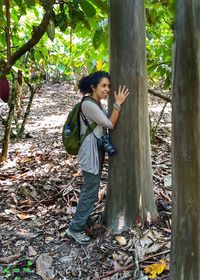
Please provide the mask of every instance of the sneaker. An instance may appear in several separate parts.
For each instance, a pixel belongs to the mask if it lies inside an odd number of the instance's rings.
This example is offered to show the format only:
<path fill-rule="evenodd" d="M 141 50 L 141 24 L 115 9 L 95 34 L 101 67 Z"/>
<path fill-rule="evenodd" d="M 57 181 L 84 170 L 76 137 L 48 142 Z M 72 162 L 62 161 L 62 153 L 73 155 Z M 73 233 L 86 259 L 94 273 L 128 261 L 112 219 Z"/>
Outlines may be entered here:
<path fill-rule="evenodd" d="M 74 232 L 69 230 L 69 227 L 66 231 L 67 236 L 73 238 L 75 240 L 80 244 L 85 244 L 89 242 L 90 241 L 90 237 L 86 235 L 84 231 L 80 232 Z"/>

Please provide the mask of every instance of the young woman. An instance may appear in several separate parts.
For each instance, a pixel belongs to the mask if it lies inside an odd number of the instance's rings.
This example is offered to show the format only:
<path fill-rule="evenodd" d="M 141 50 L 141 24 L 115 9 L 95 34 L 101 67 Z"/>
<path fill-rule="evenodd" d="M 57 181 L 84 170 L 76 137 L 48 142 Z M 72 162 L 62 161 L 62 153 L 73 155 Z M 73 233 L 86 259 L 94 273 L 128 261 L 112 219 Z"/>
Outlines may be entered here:
<path fill-rule="evenodd" d="M 85 138 L 78 152 L 78 161 L 84 177 L 84 183 L 81 189 L 80 197 L 75 216 L 66 232 L 67 235 L 82 244 L 87 243 L 91 238 L 85 234 L 84 230 L 98 196 L 103 161 L 105 152 L 102 144 L 97 140 L 106 134 L 106 129 L 113 129 L 117 122 L 120 113 L 121 107 L 129 93 L 127 88 L 119 86 L 118 93 L 114 92 L 115 101 L 112 112 L 109 119 L 101 105 L 101 99 L 107 99 L 110 93 L 110 77 L 108 73 L 103 71 L 99 71 L 81 79 L 79 83 L 79 89 L 84 94 L 90 94 L 90 97 L 83 100 L 81 107 L 82 112 L 90 125 L 94 123 L 97 125 L 92 132 Z M 81 135 L 83 135 L 87 131 L 87 127 L 80 113 Z"/>

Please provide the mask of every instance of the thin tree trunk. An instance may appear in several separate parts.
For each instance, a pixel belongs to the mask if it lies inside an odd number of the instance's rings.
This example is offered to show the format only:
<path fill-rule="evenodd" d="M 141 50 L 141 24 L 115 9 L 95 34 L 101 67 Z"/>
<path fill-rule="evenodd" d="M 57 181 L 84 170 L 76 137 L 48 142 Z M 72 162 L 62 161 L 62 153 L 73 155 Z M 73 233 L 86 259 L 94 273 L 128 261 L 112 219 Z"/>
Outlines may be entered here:
<path fill-rule="evenodd" d="M 200 201 L 200 43 L 200 23 L 199 19 L 200 13 L 200 0 L 179 0 L 177 4 L 176 48 L 175 57 L 173 94 L 172 107 L 173 111 L 172 118 L 173 129 L 172 134 L 172 144 L 173 152 L 172 156 L 173 178 L 173 207 L 172 240 L 170 272 L 170 280 L 196 280 L 200 279 L 200 215 L 199 209 Z"/>
<path fill-rule="evenodd" d="M 25 81 L 28 86 L 30 91 L 30 95 L 27 107 L 26 108 L 25 115 L 24 113 L 23 121 L 20 128 L 18 136 L 21 137 L 22 137 L 22 136 L 24 132 L 26 123 L 30 114 L 30 112 L 33 100 L 35 93 L 40 86 L 40 85 L 35 88 L 33 88 L 33 87 L 27 79 L 25 79 Z"/>
<path fill-rule="evenodd" d="M 7 159 L 9 146 L 11 132 L 11 128 L 12 122 L 14 115 L 15 104 L 16 94 L 17 94 L 15 86 L 13 86 L 12 90 L 10 103 L 10 107 L 6 123 L 5 127 L 5 131 L 3 140 L 2 151 L 0 157 L 0 163 L 4 162 Z"/>
<path fill-rule="evenodd" d="M 0 157 L 0 162 L 2 162 L 6 160 L 7 159 L 9 143 L 11 131 L 11 125 L 13 117 L 14 111 L 14 101 L 15 100 L 11 100 L 11 103 L 9 112 L 7 120 L 5 127 L 5 132 L 3 142 L 2 151 Z M 6 9 L 6 19 L 7 23 L 6 28 L 6 35 L 7 53 L 7 62 L 6 67 L 10 68 L 11 56 L 11 51 L 10 32 L 10 1 L 8 0 L 5 1 Z M 10 98 L 12 99 L 12 97 Z"/>
<path fill-rule="evenodd" d="M 112 133 L 112 138 L 113 144 L 116 148 L 117 154 L 109 159 L 108 195 L 106 213 L 108 227 L 115 233 L 120 232 L 135 224 L 137 218 L 153 220 L 157 217 L 157 213 L 155 205 L 152 180 L 152 171 L 150 157 L 150 140 L 149 133 L 148 100 L 146 66 L 145 39 L 145 12 L 143 0 L 110 0 L 110 66 L 112 82 L 112 89 L 116 90 L 120 84 L 125 85 L 129 88 L 130 94 L 122 108 L 119 121 L 115 129 Z M 113 97 L 111 96 L 110 105 L 113 104 Z"/>

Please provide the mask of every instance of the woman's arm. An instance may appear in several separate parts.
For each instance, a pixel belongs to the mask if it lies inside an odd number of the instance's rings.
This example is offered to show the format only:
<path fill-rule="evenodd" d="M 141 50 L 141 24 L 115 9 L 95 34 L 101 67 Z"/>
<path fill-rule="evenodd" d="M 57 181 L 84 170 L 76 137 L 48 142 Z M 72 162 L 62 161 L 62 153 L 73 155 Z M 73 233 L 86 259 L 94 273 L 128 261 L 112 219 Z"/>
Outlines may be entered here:
<path fill-rule="evenodd" d="M 91 101 L 87 100 L 82 102 L 82 111 L 86 118 L 94 122 L 99 125 L 103 126 L 104 128 L 113 129 L 113 125 L 111 121 L 110 120 L 100 108 L 98 105 Z"/>
<path fill-rule="evenodd" d="M 89 100 L 87 100 L 83 101 L 82 106 L 82 111 L 85 116 L 85 117 L 99 125 L 103 126 L 104 128 L 113 129 L 115 126 L 119 117 L 119 115 L 121 108 L 121 103 L 122 105 L 129 94 L 128 89 L 126 89 L 124 85 L 123 88 L 119 85 L 118 93 L 114 92 L 115 102 L 113 106 L 113 110 L 109 119 L 99 107 L 98 105 L 93 102 Z"/>

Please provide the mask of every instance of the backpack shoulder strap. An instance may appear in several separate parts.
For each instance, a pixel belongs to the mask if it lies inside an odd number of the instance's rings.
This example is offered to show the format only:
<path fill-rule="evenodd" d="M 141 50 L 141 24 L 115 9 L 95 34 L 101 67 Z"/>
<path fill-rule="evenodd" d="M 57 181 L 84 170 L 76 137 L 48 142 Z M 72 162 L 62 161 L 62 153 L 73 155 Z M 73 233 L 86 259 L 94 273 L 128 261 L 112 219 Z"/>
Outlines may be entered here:
<path fill-rule="evenodd" d="M 81 103 L 86 100 L 88 100 L 94 103 L 102 110 L 104 109 L 102 108 L 101 103 L 97 102 L 95 99 L 90 96 L 86 96 L 82 98 Z"/>
<path fill-rule="evenodd" d="M 80 144 L 82 144 L 84 140 L 87 136 L 88 135 L 91 133 L 95 134 L 93 132 L 93 131 L 97 125 L 97 124 L 93 122 L 93 123 L 90 124 L 84 114 L 83 114 L 81 106 L 83 101 L 88 100 L 89 100 L 95 103 L 96 104 L 98 104 L 94 99 L 88 96 L 84 97 L 83 97 L 81 101 L 79 113 L 80 113 L 80 116 L 85 124 L 87 128 L 85 133 L 82 136 L 80 140 Z"/>

